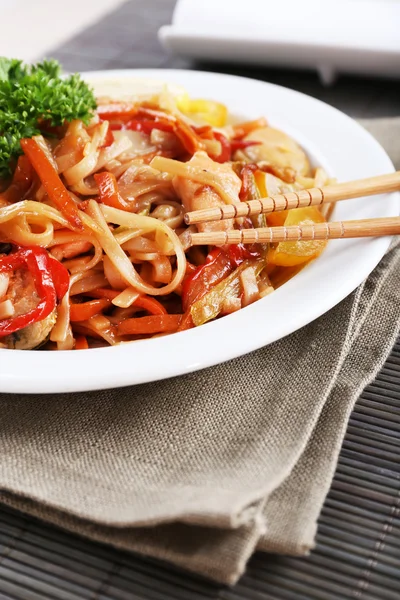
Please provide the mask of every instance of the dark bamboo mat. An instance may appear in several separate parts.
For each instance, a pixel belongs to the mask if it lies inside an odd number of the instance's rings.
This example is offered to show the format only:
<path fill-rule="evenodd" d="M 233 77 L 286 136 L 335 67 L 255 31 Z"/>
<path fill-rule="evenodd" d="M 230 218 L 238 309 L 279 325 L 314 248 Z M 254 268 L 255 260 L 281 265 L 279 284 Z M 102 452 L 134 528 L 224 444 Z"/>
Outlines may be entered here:
<path fill-rule="evenodd" d="M 289 558 L 258 553 L 251 559 L 246 574 L 233 589 L 224 588 L 179 571 L 172 566 L 120 551 L 77 537 L 5 507 L 0 507 L 0 600 L 204 600 L 338 600 L 350 598 L 364 600 L 400 600 L 400 338 L 385 365 L 373 384 L 364 389 L 352 415 L 333 484 L 320 518 L 316 550 L 307 558 Z M 158 44 L 155 33 L 160 25 L 169 22 L 175 0 L 131 0 L 53 53 L 70 71 L 109 68 L 191 66 L 187 61 L 167 58 Z M 317 96 L 354 115 L 366 117 L 399 114 L 398 90 L 394 83 L 345 78 L 329 91 L 320 85 L 316 76 L 312 74 L 207 66 L 207 70 L 218 69 L 274 81 Z"/>

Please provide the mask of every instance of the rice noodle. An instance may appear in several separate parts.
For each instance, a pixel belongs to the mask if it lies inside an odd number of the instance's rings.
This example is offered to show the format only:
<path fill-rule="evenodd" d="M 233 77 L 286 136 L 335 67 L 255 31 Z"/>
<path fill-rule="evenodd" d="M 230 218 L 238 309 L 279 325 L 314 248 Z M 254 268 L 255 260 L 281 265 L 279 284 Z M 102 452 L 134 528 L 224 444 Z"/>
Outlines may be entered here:
<path fill-rule="evenodd" d="M 91 141 L 86 144 L 83 152 L 84 156 L 81 161 L 72 167 L 71 167 L 64 172 L 64 176 L 67 182 L 71 186 L 75 186 L 93 172 L 95 169 L 100 153 L 99 147 L 108 129 L 108 122 L 103 122 L 95 128 Z"/>
<path fill-rule="evenodd" d="M 13 241 L 22 245 L 36 245 L 46 247 L 52 242 L 54 231 L 53 222 L 49 219 L 44 219 L 40 216 L 23 214 L 14 219 L 13 223 L 8 227 L 8 234 Z M 30 226 L 31 225 L 38 225 L 43 231 L 39 233 L 33 232 Z"/>
<path fill-rule="evenodd" d="M 73 282 L 70 288 L 70 294 L 71 296 L 85 293 L 100 287 L 108 286 L 108 282 L 106 278 L 103 273 L 97 273 L 94 271 L 86 273 L 82 273 L 83 277 Z"/>
<path fill-rule="evenodd" d="M 70 326 L 70 299 L 71 289 L 75 283 L 82 279 L 83 275 L 81 272 L 70 276 L 70 282 L 68 291 L 62 300 L 58 308 L 57 319 L 50 335 L 50 340 L 54 342 L 61 343 L 65 342 L 67 346 L 71 344 L 71 348 L 61 348 L 64 349 L 71 349 L 73 346 L 73 338 Z"/>
<path fill-rule="evenodd" d="M 127 308 L 131 306 L 135 302 L 139 296 L 138 292 L 132 287 L 128 287 L 112 300 L 112 303 L 116 306 L 122 308 Z"/>
<path fill-rule="evenodd" d="M 186 267 L 186 258 L 175 232 L 162 222 L 148 217 L 136 215 L 129 213 L 103 205 L 99 206 L 94 201 L 90 201 L 89 206 L 90 214 L 95 215 L 104 232 L 101 241 L 104 250 L 128 284 L 140 292 L 152 295 L 160 295 L 167 294 L 174 290 L 181 282 L 184 276 Z M 132 228 L 138 228 L 150 231 L 159 231 L 166 235 L 172 243 L 177 259 L 177 263 L 178 267 L 172 280 L 169 284 L 161 288 L 156 288 L 145 283 L 140 277 L 118 243 L 108 229 L 106 221 Z M 103 217 L 101 220 L 100 213 Z"/>
<path fill-rule="evenodd" d="M 126 135 L 115 142 L 110 146 L 101 150 L 94 168 L 92 170 L 89 174 L 97 171 L 106 166 L 108 162 L 118 157 L 124 152 L 132 147 L 132 142 Z"/>
<path fill-rule="evenodd" d="M 243 296 L 242 305 L 247 306 L 260 298 L 260 295 L 255 272 L 253 267 L 248 267 L 240 273 L 240 279 L 243 290 Z"/>

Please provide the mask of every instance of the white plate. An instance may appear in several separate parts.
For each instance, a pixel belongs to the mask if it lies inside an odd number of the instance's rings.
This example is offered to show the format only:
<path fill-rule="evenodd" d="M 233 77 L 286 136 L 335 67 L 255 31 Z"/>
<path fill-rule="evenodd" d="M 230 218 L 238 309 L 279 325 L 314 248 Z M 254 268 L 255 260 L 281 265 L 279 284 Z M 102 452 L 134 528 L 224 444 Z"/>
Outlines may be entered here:
<path fill-rule="evenodd" d="M 385 238 L 331 241 L 323 255 L 271 295 L 240 311 L 199 328 L 168 336 L 113 347 L 87 350 L 54 352 L 1 350 L 0 392 L 51 393 L 90 390 L 138 384 L 192 372 L 234 358 L 271 343 L 306 325 L 333 307 L 357 287 L 374 268 L 388 248 L 390 238 Z M 255 80 L 211 73 L 170 70 L 99 71 L 84 76 L 94 83 L 106 79 L 143 77 L 183 85 L 193 97 L 208 97 L 226 103 L 232 112 L 250 119 L 263 116 L 299 141 L 316 163 L 323 165 L 341 181 L 376 175 L 393 171 L 393 165 L 383 149 L 361 126 L 337 110 L 315 99 L 294 91 Z M 370 218 L 399 215 L 400 195 L 396 194 L 340 202 L 335 209 L 335 219 Z"/>

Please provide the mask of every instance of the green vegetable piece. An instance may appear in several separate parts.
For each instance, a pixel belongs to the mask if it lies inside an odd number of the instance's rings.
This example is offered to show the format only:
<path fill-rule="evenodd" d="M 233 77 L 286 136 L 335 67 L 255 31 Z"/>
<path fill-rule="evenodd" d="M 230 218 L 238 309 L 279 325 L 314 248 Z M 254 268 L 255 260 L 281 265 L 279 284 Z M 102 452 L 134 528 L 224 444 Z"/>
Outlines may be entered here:
<path fill-rule="evenodd" d="M 32 66 L 26 66 L 19 60 L 0 57 L 0 179 L 11 175 L 17 159 L 22 152 L 20 146 L 20 139 L 45 133 L 40 128 L 42 123 L 46 122 L 50 127 L 62 125 L 75 119 L 80 119 L 86 124 L 91 120 L 96 106 L 96 101 L 92 90 L 76 73 L 65 78 L 61 77 L 61 68 L 58 62 L 54 60 L 44 61 Z"/>
<path fill-rule="evenodd" d="M 225 300 L 239 296 L 241 286 L 240 281 L 240 273 L 250 266 L 255 267 L 255 273 L 257 277 L 265 266 L 265 259 L 260 260 L 246 260 L 233 272 L 210 290 L 208 293 L 193 304 L 190 310 L 193 322 L 195 326 L 199 326 L 217 317 L 221 311 Z"/>

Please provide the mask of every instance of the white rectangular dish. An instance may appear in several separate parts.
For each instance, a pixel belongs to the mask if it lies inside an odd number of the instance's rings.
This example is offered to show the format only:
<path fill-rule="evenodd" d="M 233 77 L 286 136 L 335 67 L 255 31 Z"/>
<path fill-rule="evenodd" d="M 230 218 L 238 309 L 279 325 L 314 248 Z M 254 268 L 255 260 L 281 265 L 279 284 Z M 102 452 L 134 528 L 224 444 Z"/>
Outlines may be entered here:
<path fill-rule="evenodd" d="M 294 68 L 316 69 L 324 83 L 332 83 L 339 72 L 398 78 L 400 74 L 400 0 L 312 0 L 282 0 L 278 3 L 271 0 L 204 0 L 178 0 L 172 19 L 172 24 L 163 26 L 159 31 L 159 38 L 164 47 L 171 53 L 198 59 L 268 66 L 284 66 Z"/>

